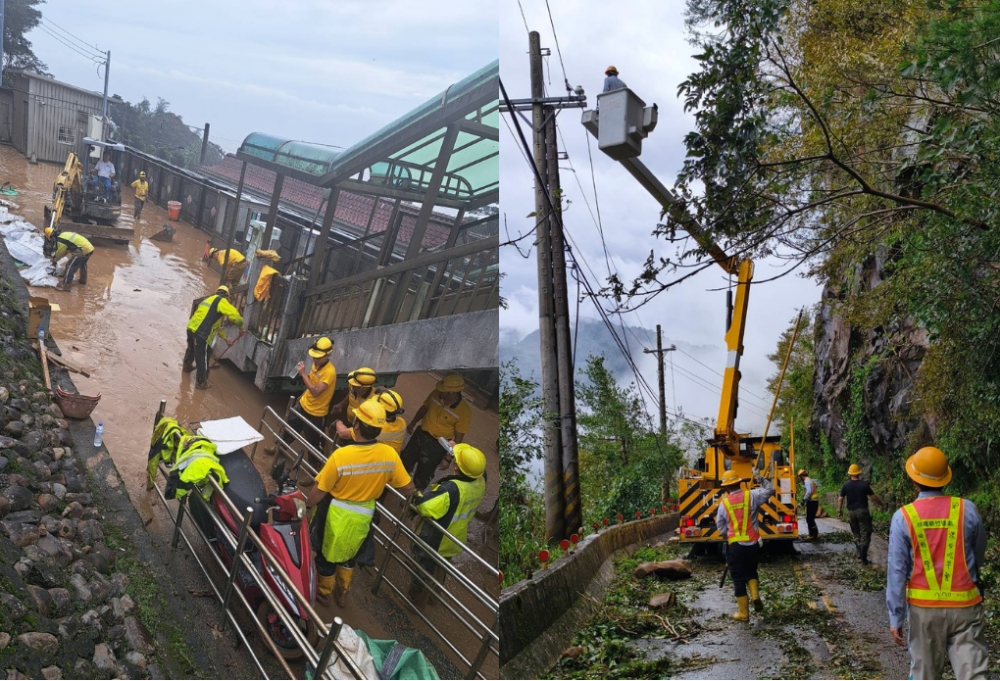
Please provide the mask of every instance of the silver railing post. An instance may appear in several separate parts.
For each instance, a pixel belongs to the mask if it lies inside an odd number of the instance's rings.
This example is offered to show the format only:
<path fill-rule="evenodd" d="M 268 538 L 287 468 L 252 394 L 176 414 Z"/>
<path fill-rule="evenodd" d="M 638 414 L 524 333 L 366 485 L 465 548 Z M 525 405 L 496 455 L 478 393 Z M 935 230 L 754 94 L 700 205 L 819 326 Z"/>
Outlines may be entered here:
<path fill-rule="evenodd" d="M 175 551 L 178 545 L 181 533 L 181 527 L 186 506 L 190 492 L 183 496 L 179 501 L 174 531 L 171 543 L 171 551 Z"/>
<path fill-rule="evenodd" d="M 314 678 L 322 678 L 323 674 L 329 663 L 334 651 L 336 642 L 343 626 L 343 620 L 339 617 L 335 617 L 332 624 L 317 665 Z"/>
<path fill-rule="evenodd" d="M 252 507 L 247 507 L 243 520 L 235 553 L 233 559 L 231 569 L 222 603 L 222 616 L 220 626 L 220 631 L 225 629 L 227 621 L 226 614 L 232 593 L 240 562 L 240 558 L 243 552 L 247 538 L 253 511 Z"/>
<path fill-rule="evenodd" d="M 410 503 L 417 493 L 415 493 L 405 500 L 404 507 L 401 515 L 396 522 L 396 527 L 392 536 L 389 540 L 385 555 L 381 565 L 377 572 L 377 575 L 371 591 L 373 595 L 377 595 L 378 591 L 383 580 L 397 542 L 398 537 L 410 513 Z M 388 515 L 394 517 L 390 514 L 383 514 L 383 516 Z"/>
<path fill-rule="evenodd" d="M 483 636 L 482 641 L 482 645 L 476 657 L 470 666 L 466 679 L 474 679 L 490 650 L 492 644 L 492 640 L 491 632 L 486 632 Z M 497 629 L 498 618 L 498 614 L 494 618 L 493 629 Z"/>

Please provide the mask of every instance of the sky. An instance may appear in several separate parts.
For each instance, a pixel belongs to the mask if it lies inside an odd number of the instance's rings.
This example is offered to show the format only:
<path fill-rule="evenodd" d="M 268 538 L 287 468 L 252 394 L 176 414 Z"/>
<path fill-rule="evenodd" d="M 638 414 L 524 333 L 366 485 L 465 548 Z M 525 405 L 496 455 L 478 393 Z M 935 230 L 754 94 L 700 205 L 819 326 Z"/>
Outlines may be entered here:
<path fill-rule="evenodd" d="M 398 0 L 233 0 L 149 2 L 50 0 L 39 7 L 46 21 L 27 35 L 36 53 L 56 79 L 97 91 L 103 91 L 103 75 L 92 61 L 50 35 L 61 35 L 58 26 L 102 52 L 111 50 L 110 92 L 134 103 L 146 96 L 154 105 L 160 96 L 191 126 L 210 124 L 210 140 L 233 152 L 251 131 L 347 148 L 498 57 L 496 3 L 483 0 L 437 0 L 433 3 Z"/>
<path fill-rule="evenodd" d="M 550 0 L 551 15 L 570 86 L 584 86 L 590 110 L 595 107 L 607 66 L 615 64 L 623 81 L 648 105 L 655 102 L 659 108 L 659 125 L 643 142 L 641 159 L 666 186 L 672 186 L 684 160 L 683 136 L 695 126 L 676 95 L 678 84 L 697 68 L 684 26 L 683 1 L 635 0 L 619 8 L 593 0 Z M 650 236 L 660 216 L 660 206 L 618 163 L 600 152 L 592 139 L 593 181 L 587 146 L 588 134 L 580 123 L 580 109 L 568 109 L 558 116 L 568 160 L 560 162 L 562 190 L 571 203 L 564 215 L 565 228 L 578 248 L 574 249 L 593 270 L 592 283 L 603 283 L 609 274 L 596 224 L 585 202 L 595 210 L 594 184 L 613 271 L 619 272 L 626 281 L 639 272 L 651 248 L 661 255 L 673 255 L 673 247 Z M 740 411 L 736 426 L 745 431 L 762 431 L 770 400 L 765 381 L 776 369 L 766 358 L 801 307 L 817 304 L 822 292 L 816 282 L 793 275 L 752 287 L 742 363 L 743 387 L 764 399 L 741 396 L 743 403 L 756 405 Z M 725 292 L 710 290 L 727 286 L 728 279 L 721 269 L 714 267 L 665 292 L 636 313 L 625 315 L 624 322 L 652 329 L 661 324 L 666 338 L 699 346 L 715 346 L 719 351 L 719 373 L 724 368 Z M 564 95 L 563 73 L 544 0 L 506 0 L 500 4 L 500 38 L 501 80 L 513 99 L 530 97 L 527 26 L 541 34 L 542 47 L 552 49 L 544 70 L 549 96 Z M 510 246 L 501 251 L 501 265 L 506 274 L 501 291 L 510 303 L 509 310 L 501 311 L 501 339 L 516 342 L 538 326 L 535 251 L 525 260 Z M 524 217 L 534 210 L 533 174 L 506 126 L 501 126 L 501 165 L 502 209 L 511 238 L 532 229 L 534 218 Z M 697 386 L 696 381 L 675 373 L 673 389 L 667 378 L 668 409 L 672 411 L 673 391 L 687 415 L 716 417 L 719 393 Z M 722 382 L 713 370 L 675 352 L 674 365 L 717 385 Z M 787 267 L 784 260 L 756 262 L 756 282 L 773 276 Z M 647 383 L 656 388 L 656 369 L 652 354 L 635 356 Z M 585 301 L 581 307 L 581 318 L 598 318 L 592 303 Z"/>

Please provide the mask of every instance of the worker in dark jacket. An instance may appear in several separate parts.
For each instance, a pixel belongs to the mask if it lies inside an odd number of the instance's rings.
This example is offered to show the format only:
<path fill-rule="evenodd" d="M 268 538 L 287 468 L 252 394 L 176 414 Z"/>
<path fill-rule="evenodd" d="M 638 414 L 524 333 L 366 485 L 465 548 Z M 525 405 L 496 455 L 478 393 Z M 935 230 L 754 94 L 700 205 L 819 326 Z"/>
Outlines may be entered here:
<path fill-rule="evenodd" d="M 219 333 L 223 316 L 242 330 L 245 322 L 235 307 L 228 302 L 229 288 L 223 285 L 218 287 L 215 295 L 209 296 L 198 305 L 187 326 L 187 348 L 184 358 L 184 371 L 189 372 L 197 368 L 196 381 L 196 389 L 207 389 L 209 349 Z"/>
<path fill-rule="evenodd" d="M 51 258 L 53 263 L 57 262 L 66 255 L 70 255 L 70 260 L 66 267 L 61 285 L 57 285 L 56 288 L 67 291 L 71 290 L 72 283 L 76 273 L 80 272 L 80 283 L 84 286 L 87 282 L 87 263 L 95 249 L 89 240 L 82 235 L 72 232 L 63 232 L 52 227 L 45 228 L 45 237 L 55 244 Z"/>
<path fill-rule="evenodd" d="M 435 483 L 430 491 L 417 497 L 416 508 L 421 516 L 432 519 L 463 544 L 467 542 L 468 526 L 485 495 L 486 485 L 484 476 L 486 464 L 485 454 L 468 444 L 457 444 L 453 446 L 454 466 L 453 474 Z M 444 583 L 446 572 L 420 545 L 414 547 L 414 556 L 420 566 L 428 573 L 428 578 L 418 574 L 414 576 L 409 589 L 410 600 L 420 608 L 426 603 L 431 590 Z M 430 522 L 422 522 L 419 532 L 420 538 L 439 554 L 440 558 L 449 560 L 463 551 L 462 547 L 447 537 Z"/>
<path fill-rule="evenodd" d="M 869 496 L 883 509 L 885 505 L 872 490 L 869 482 L 861 479 L 861 468 L 854 462 L 849 468 L 848 473 L 850 480 L 842 486 L 837 502 L 837 510 L 838 518 L 842 517 L 843 506 L 846 497 L 851 530 L 854 537 L 858 555 L 863 565 L 869 565 L 868 554 L 872 531 L 872 521 L 868 501 Z"/>

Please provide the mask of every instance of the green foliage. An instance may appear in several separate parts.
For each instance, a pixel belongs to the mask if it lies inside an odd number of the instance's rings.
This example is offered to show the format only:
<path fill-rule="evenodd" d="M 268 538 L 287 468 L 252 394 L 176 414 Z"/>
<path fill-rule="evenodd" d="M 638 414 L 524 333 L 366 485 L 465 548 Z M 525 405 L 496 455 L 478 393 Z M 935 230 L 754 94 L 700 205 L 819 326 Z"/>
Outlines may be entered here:
<path fill-rule="evenodd" d="M 178 166 L 193 170 L 199 163 L 202 143 L 200 135 L 189 127 L 178 114 L 169 111 L 169 102 L 159 97 L 155 108 L 145 97 L 137 104 L 126 103 L 110 105 L 110 115 L 117 127 L 117 136 L 127 144 Z M 224 155 L 223 149 L 210 141 L 204 165 L 209 166 L 219 163 Z"/>
<path fill-rule="evenodd" d="M 672 474 L 681 464 L 683 456 L 679 447 L 671 441 L 664 441 L 652 424 L 634 384 L 623 388 L 617 384 L 612 373 L 606 368 L 603 356 L 590 356 L 577 387 L 579 440 L 581 451 L 581 489 L 584 500 L 584 520 L 586 526 L 621 515 L 632 519 L 637 511 L 647 514 L 650 509 L 659 509 Z"/>
<path fill-rule="evenodd" d="M 25 36 L 40 23 L 42 14 L 36 7 L 46 0 L 7 0 L 5 6 L 3 40 L 3 69 L 23 69 L 37 72 L 43 75 L 48 75 L 47 66 L 34 54 L 31 43 Z M 10 86 L 5 81 L 4 86 Z"/>

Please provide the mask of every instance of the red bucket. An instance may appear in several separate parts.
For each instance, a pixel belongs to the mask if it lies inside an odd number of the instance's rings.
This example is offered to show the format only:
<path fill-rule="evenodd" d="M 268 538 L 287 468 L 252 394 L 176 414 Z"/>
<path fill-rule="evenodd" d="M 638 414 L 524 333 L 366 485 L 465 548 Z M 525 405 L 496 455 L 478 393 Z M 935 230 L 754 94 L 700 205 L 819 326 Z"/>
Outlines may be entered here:
<path fill-rule="evenodd" d="M 179 220 L 182 206 L 181 202 L 177 201 L 169 201 L 167 205 L 168 205 L 168 215 L 169 219 L 175 221 Z"/>

